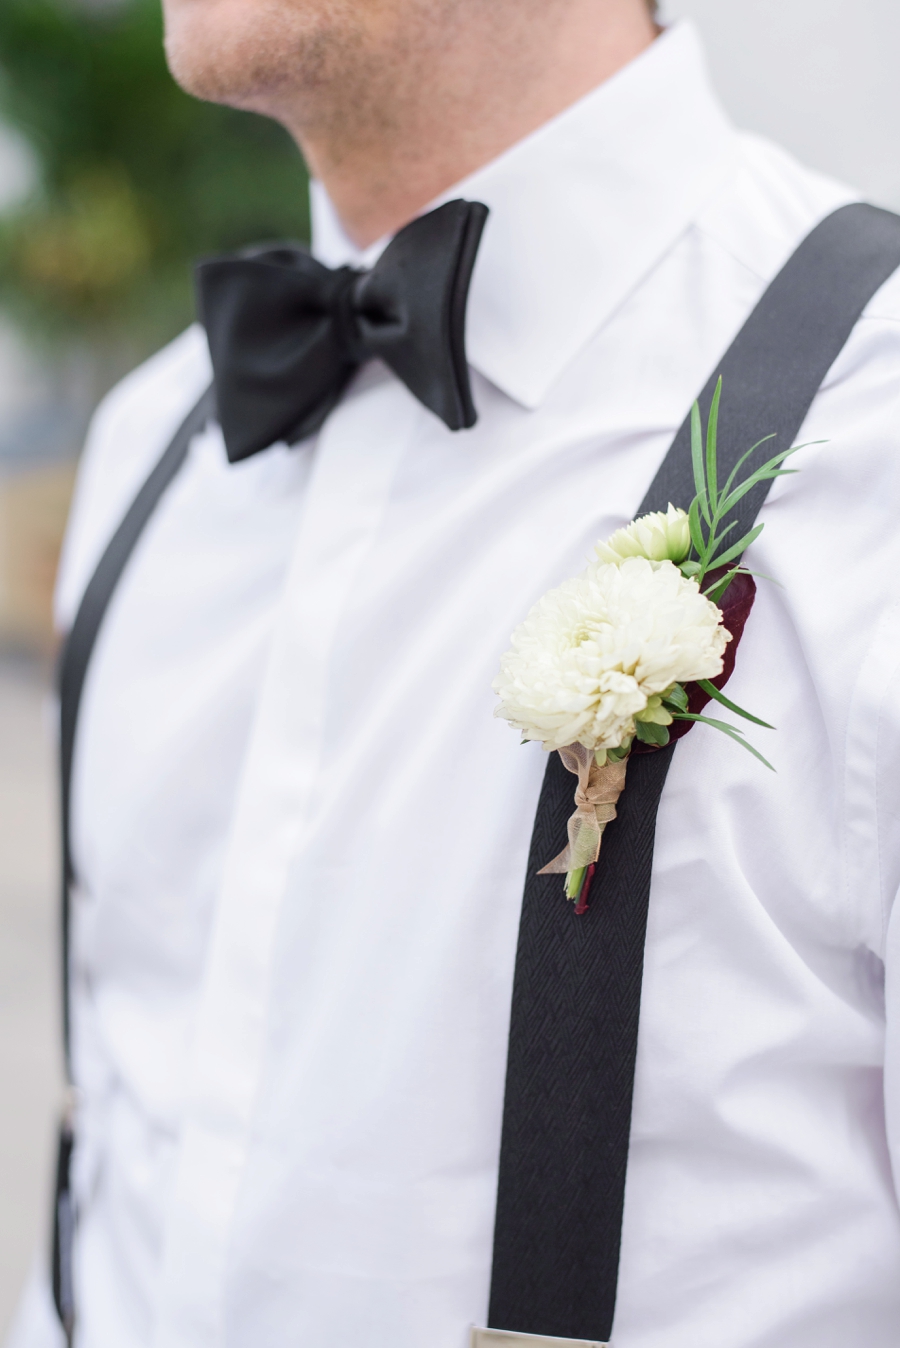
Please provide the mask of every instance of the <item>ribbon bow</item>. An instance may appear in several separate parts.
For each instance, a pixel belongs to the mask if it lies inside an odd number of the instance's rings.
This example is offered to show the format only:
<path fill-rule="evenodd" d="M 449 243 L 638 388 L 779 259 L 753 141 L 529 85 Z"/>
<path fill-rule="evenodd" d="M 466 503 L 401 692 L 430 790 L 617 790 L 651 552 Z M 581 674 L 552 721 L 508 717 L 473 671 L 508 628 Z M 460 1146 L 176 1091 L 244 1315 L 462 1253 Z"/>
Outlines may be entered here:
<path fill-rule="evenodd" d="M 455 200 L 419 218 L 400 230 L 371 271 L 325 267 L 297 245 L 285 244 L 200 262 L 196 271 L 198 309 L 208 336 L 219 416 L 229 460 L 235 463 L 281 440 L 293 443 L 317 431 L 340 397 L 353 372 L 368 359 L 381 357 L 419 400 L 455 431 L 476 423 L 465 350 L 465 317 L 470 280 L 488 210 L 482 203 Z"/>
<path fill-rule="evenodd" d="M 567 769 L 578 777 L 578 786 L 575 793 L 576 812 L 568 820 L 568 845 L 558 856 L 540 871 L 541 875 L 564 874 L 595 864 L 599 857 L 603 833 L 607 824 L 616 818 L 616 805 L 625 785 L 627 769 L 627 759 L 598 766 L 593 752 L 579 743 L 558 750 Z"/>

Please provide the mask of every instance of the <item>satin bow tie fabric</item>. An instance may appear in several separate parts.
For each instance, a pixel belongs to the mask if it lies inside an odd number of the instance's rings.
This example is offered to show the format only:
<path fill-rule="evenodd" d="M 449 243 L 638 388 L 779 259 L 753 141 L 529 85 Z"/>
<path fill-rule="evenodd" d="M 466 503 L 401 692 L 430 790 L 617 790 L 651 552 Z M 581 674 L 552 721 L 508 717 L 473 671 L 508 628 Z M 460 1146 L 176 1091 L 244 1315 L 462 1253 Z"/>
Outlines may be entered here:
<path fill-rule="evenodd" d="M 419 399 L 454 431 L 471 427 L 476 421 L 465 349 L 465 315 L 472 272 L 488 210 L 482 203 L 454 200 L 413 221 L 396 235 L 371 271 L 325 267 L 299 246 L 288 244 L 202 261 L 196 271 L 198 310 L 207 333 L 214 374 L 217 408 L 229 460 L 236 463 L 281 440 L 291 444 L 318 431 L 356 369 L 369 358 L 381 358 Z"/>

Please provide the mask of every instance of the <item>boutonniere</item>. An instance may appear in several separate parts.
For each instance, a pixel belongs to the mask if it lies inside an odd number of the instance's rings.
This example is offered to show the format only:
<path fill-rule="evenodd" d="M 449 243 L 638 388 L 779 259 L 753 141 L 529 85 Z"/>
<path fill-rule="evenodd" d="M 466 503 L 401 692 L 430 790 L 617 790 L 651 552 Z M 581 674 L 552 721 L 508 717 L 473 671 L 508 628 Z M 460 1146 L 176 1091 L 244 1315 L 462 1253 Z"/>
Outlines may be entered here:
<path fill-rule="evenodd" d="M 721 489 L 717 478 L 717 435 L 721 380 L 712 403 L 705 438 L 698 405 L 692 410 L 692 453 L 696 494 L 688 511 L 674 508 L 641 517 L 596 546 L 594 558 L 582 573 L 543 595 L 515 632 L 493 687 L 501 700 L 494 713 L 522 732 L 522 742 L 540 741 L 548 751 L 557 751 L 578 782 L 566 849 L 539 873 L 565 875 L 565 893 L 583 913 L 606 825 L 614 819 L 632 754 L 659 750 L 700 722 L 722 732 L 771 768 L 738 727 L 701 713 L 711 700 L 760 727 L 773 728 L 729 700 L 721 690 L 733 670 L 735 653 L 756 593 L 754 577 L 739 561 L 763 529 L 761 524 L 737 540 L 725 518 L 753 485 L 785 474 L 783 463 L 799 446 L 777 455 L 742 479 L 739 474 L 763 439 L 742 457 Z"/>

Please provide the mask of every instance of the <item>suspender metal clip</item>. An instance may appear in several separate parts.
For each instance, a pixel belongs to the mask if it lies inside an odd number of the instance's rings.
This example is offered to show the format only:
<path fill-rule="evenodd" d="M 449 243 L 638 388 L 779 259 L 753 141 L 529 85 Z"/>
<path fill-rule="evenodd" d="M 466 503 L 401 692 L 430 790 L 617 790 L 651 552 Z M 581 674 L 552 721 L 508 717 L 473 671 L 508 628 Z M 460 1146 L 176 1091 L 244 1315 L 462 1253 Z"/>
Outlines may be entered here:
<path fill-rule="evenodd" d="M 470 1348 L 609 1348 L 609 1345 L 595 1341 L 575 1340 L 529 1335 L 491 1329 L 480 1329 L 474 1328 L 472 1332 Z"/>

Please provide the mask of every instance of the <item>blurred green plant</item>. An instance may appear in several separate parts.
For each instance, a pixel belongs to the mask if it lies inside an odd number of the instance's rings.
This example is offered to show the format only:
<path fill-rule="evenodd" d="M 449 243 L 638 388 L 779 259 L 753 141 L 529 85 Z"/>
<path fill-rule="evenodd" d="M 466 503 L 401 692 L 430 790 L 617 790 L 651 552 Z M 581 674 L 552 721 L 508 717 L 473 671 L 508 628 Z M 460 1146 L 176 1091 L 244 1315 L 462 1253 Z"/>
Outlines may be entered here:
<path fill-rule="evenodd" d="M 0 301 L 34 333 L 67 342 L 76 335 L 110 351 L 123 342 L 133 360 L 176 333 L 192 317 L 191 262 L 196 256 L 276 237 L 306 238 L 308 230 L 306 175 L 300 154 L 286 132 L 270 120 L 196 101 L 177 88 L 164 63 L 159 0 L 0 0 L 0 115 L 31 142 L 39 163 L 40 186 L 30 199 L 0 219 Z"/>

